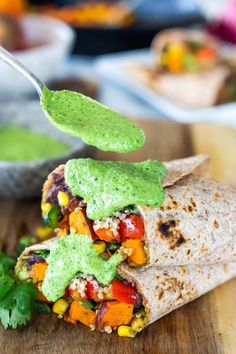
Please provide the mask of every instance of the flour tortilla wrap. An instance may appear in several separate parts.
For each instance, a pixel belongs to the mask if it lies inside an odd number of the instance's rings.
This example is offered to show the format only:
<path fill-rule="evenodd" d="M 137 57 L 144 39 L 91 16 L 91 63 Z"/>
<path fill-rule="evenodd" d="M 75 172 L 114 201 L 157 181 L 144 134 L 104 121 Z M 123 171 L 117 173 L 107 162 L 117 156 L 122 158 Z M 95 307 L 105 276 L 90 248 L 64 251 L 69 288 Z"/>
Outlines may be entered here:
<path fill-rule="evenodd" d="M 151 74 L 148 68 L 137 67 L 132 69 L 133 75 L 162 96 L 182 107 L 195 108 L 204 108 L 214 106 L 219 100 L 219 94 L 230 76 L 230 69 L 225 66 L 221 65 L 211 69 L 197 74 L 193 73 L 188 73 L 175 74 L 169 73 Z"/>
<path fill-rule="evenodd" d="M 155 321 L 174 310 L 195 299 L 219 285 L 236 276 L 236 263 L 231 263 L 208 265 L 198 265 L 175 267 L 152 267 L 132 268 L 123 262 L 118 268 L 118 273 L 125 279 L 131 282 L 134 282 L 139 293 L 146 311 L 146 325 Z M 30 247 L 25 250 L 19 258 L 16 267 L 16 273 L 22 262 L 22 257 L 29 255 L 32 251 L 46 250 L 50 250 L 58 239 L 55 238 L 48 241 Z"/>
<path fill-rule="evenodd" d="M 154 58 L 154 68 L 150 67 L 138 65 L 130 65 L 129 70 L 130 74 L 166 98 L 183 107 L 196 108 L 203 108 L 215 105 L 220 101 L 220 94 L 231 76 L 232 71 L 230 65 L 226 65 L 226 59 L 222 54 L 220 43 L 213 37 L 203 32 L 183 29 L 172 29 L 162 31 L 155 36 L 151 46 L 152 54 Z M 165 47 L 169 43 L 183 42 L 187 40 L 196 40 L 207 45 L 215 50 L 219 59 L 217 64 L 213 67 L 209 69 L 194 73 L 186 72 L 176 74 L 163 71 L 161 65 L 161 55 Z"/>
<path fill-rule="evenodd" d="M 143 219 L 145 228 L 145 242 L 149 266 L 177 266 L 193 264 L 230 262 L 236 260 L 236 244 L 235 240 L 236 216 L 236 191 L 204 176 L 208 173 L 209 162 L 207 157 L 203 155 L 198 155 L 193 157 L 167 162 L 165 163 L 168 172 L 163 183 L 165 190 L 165 199 L 163 204 L 159 208 L 155 208 L 146 206 L 137 206 L 138 209 Z M 43 201 L 45 201 L 46 196 L 53 184 L 54 175 L 63 173 L 65 166 L 60 166 L 50 174 L 44 185 Z"/>
<path fill-rule="evenodd" d="M 172 311 L 197 298 L 221 284 L 236 276 L 236 263 L 226 263 L 224 264 L 183 266 L 179 267 L 169 267 L 165 268 L 153 267 L 132 268 L 124 264 L 120 265 L 118 270 L 119 274 L 129 281 L 134 281 L 138 291 L 141 296 L 146 313 L 146 323 L 149 324 L 164 316 Z"/>
<path fill-rule="evenodd" d="M 132 64 L 128 68 L 129 73 L 136 79 L 152 89 L 167 99 L 174 102 L 179 106 L 193 108 L 203 108 L 212 106 L 220 102 L 222 103 L 220 97 L 225 86 L 231 77 L 231 69 L 225 65 L 220 65 L 213 68 L 197 74 L 188 72 L 179 74 L 165 73 L 159 73 L 155 71 L 150 67 Z"/>
<path fill-rule="evenodd" d="M 161 207 L 157 208 L 138 206 L 140 212 L 144 221 L 146 242 L 149 259 L 149 264 L 161 266 L 180 265 L 210 263 L 236 260 L 236 220 L 236 190 L 225 186 L 220 183 L 202 176 L 189 175 L 181 179 L 171 186 L 165 188 L 165 200 Z"/>
<path fill-rule="evenodd" d="M 26 248 L 18 258 L 17 263 L 15 268 L 16 274 L 25 256 L 28 256 L 31 252 L 40 251 L 50 251 L 54 244 L 58 239 L 59 238 L 55 237 L 40 243 L 32 245 L 32 246 Z"/>

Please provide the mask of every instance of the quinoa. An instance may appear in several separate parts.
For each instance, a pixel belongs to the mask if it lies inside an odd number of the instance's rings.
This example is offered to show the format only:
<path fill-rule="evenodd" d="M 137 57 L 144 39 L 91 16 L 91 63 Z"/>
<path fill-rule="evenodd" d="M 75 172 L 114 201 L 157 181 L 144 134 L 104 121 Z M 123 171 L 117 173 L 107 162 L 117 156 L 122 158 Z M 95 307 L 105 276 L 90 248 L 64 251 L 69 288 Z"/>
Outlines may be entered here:
<path fill-rule="evenodd" d="M 130 256 L 131 256 L 133 252 L 133 248 L 127 248 L 123 246 L 122 245 L 119 249 L 120 252 L 125 255 Z"/>
<path fill-rule="evenodd" d="M 113 215 L 113 216 L 105 218 L 101 220 L 95 220 L 93 226 L 94 231 L 96 231 L 99 229 L 105 228 L 106 229 L 110 229 L 112 232 L 114 236 L 118 236 L 119 233 L 118 233 L 120 221 L 124 219 L 127 215 L 126 213 L 117 211 Z"/>
<path fill-rule="evenodd" d="M 86 280 L 82 278 L 77 278 L 72 280 L 69 286 L 70 289 L 78 291 L 81 296 L 81 297 L 85 297 L 86 295 L 87 286 L 86 288 L 87 283 L 87 280 Z"/>
<path fill-rule="evenodd" d="M 104 332 L 108 333 L 108 334 L 112 333 L 112 327 L 110 326 L 105 326 L 104 328 Z"/>

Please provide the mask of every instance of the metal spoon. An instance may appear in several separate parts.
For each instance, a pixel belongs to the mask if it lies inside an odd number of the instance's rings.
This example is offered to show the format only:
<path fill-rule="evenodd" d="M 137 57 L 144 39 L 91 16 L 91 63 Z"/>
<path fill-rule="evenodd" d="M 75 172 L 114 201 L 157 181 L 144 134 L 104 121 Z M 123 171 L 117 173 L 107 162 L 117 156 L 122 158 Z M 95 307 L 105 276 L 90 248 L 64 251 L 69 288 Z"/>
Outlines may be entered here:
<path fill-rule="evenodd" d="M 44 86 L 44 83 L 34 74 L 28 69 L 17 59 L 14 56 L 1 46 L 0 47 L 0 59 L 7 63 L 8 64 L 14 69 L 20 73 L 30 81 L 34 86 L 41 100 L 42 95 L 42 91 Z"/>

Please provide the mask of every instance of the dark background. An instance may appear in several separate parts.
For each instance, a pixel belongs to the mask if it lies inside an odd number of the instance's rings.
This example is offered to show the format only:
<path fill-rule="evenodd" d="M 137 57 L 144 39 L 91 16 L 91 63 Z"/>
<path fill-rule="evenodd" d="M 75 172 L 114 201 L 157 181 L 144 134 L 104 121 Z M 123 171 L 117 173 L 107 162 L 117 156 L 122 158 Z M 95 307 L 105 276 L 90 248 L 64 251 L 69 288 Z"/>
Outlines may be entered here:
<path fill-rule="evenodd" d="M 120 51 L 136 49 L 149 47 L 153 37 L 158 32 L 163 29 L 177 26 L 182 27 L 197 24 L 204 23 L 204 18 L 195 2 L 191 0 L 145 0 L 135 10 L 135 21 L 133 25 L 128 27 L 92 28 L 75 28 L 77 39 L 75 43 L 73 52 L 79 54 L 96 55 Z M 49 1 L 31 0 L 30 3 L 40 5 L 55 4 L 59 6 L 68 5 L 72 5 L 80 2 L 84 2 L 88 3 L 88 1 L 60 0 Z M 105 1 L 112 4 L 118 1 Z M 128 2 L 132 4 L 132 0 Z"/>

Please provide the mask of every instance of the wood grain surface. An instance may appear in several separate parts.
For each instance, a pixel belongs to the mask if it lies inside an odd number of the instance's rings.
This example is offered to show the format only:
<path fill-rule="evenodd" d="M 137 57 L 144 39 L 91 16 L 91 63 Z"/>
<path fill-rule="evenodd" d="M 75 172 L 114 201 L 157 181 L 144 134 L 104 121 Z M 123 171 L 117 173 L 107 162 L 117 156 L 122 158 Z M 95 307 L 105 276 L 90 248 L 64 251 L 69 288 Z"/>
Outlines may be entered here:
<path fill-rule="evenodd" d="M 121 338 L 114 334 L 110 335 L 90 331 L 82 325 L 73 326 L 57 318 L 55 314 L 35 316 L 27 327 L 16 330 L 5 330 L 0 327 L 0 353 L 7 354 L 52 354 L 56 353 L 81 354 L 104 354 L 108 353 L 121 354 L 144 353 L 153 354 L 236 354 L 236 309 L 235 305 L 236 285 L 236 280 L 233 280 L 166 316 L 150 326 L 134 339 Z M 96 157 L 101 159 L 118 158 L 133 160 L 143 160 L 149 158 L 171 159 L 191 155 L 194 151 L 191 136 L 191 127 L 160 121 L 158 122 L 140 122 L 147 134 L 147 143 L 143 149 L 127 156 L 97 152 Z M 0 203 L 0 244 L 2 249 L 10 254 L 14 252 L 19 236 L 26 232 L 33 234 L 36 227 L 42 224 L 40 213 L 40 201 L 2 201 Z"/>

